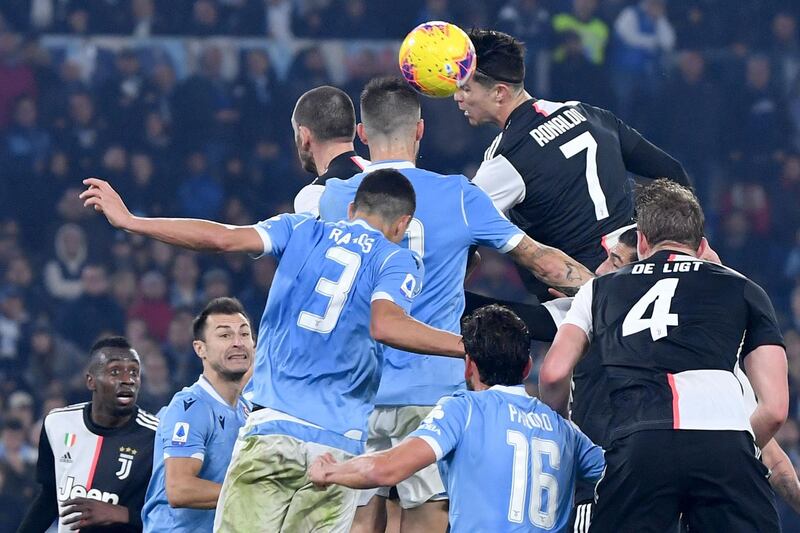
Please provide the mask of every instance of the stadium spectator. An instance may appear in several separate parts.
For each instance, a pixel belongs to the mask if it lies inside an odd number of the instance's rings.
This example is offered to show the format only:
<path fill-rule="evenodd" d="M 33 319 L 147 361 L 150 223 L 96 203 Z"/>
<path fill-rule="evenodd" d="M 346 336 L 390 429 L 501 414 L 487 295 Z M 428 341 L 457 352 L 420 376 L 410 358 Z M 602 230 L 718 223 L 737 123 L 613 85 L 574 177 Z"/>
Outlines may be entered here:
<path fill-rule="evenodd" d="M 141 318 L 147 325 L 147 330 L 157 341 L 162 342 L 166 340 L 169 325 L 173 315 L 172 309 L 167 299 L 167 284 L 164 275 L 155 270 L 145 273 L 141 278 L 138 292 L 139 296 L 129 309 L 128 316 L 132 318 Z"/>
<path fill-rule="evenodd" d="M 559 32 L 558 40 L 562 43 L 558 51 L 558 61 L 552 64 L 551 75 L 551 85 L 553 97 L 557 100 L 562 101 L 576 100 L 591 103 L 600 107 L 607 108 L 613 105 L 613 96 L 608 88 L 606 72 L 588 57 L 580 36 L 575 32 L 571 30 Z M 586 84 L 585 79 L 592 79 L 597 80 L 597 84 Z"/>
<path fill-rule="evenodd" d="M 172 284 L 170 290 L 170 302 L 173 308 L 178 308 L 182 307 L 195 308 L 201 303 L 199 289 L 198 290 L 199 269 L 196 258 L 192 253 L 178 253 L 174 260 L 172 268 Z"/>
<path fill-rule="evenodd" d="M 235 88 L 241 119 L 241 140 L 247 145 L 251 145 L 257 140 L 269 140 L 275 143 L 279 137 L 278 133 L 280 124 L 285 124 L 286 112 L 286 103 L 281 94 L 281 86 L 278 81 L 268 54 L 264 49 L 253 49 L 246 52 L 244 70 L 240 81 Z"/>
<path fill-rule="evenodd" d="M 21 61 L 19 50 L 20 36 L 0 31 L 0 78 L 3 82 L 0 86 L 0 128 L 5 129 L 9 123 L 11 118 L 15 101 L 22 95 L 35 95 L 37 90 L 32 69 Z"/>
<path fill-rule="evenodd" d="M 183 216 L 193 218 L 199 218 L 218 219 L 221 213 L 224 200 L 223 196 L 224 192 L 218 180 L 209 172 L 206 153 L 200 151 L 192 151 L 186 160 L 187 174 L 177 191 L 178 211 Z"/>
<path fill-rule="evenodd" d="M 707 75 L 705 58 L 698 51 L 688 50 L 681 53 L 677 62 L 677 70 L 671 78 L 659 88 L 659 101 L 667 108 L 682 111 L 661 115 L 655 110 L 649 113 L 651 119 L 642 124 L 642 128 L 662 136 L 664 144 L 685 166 L 689 175 L 693 177 L 695 189 L 702 202 L 710 200 L 714 162 L 719 161 L 722 111 L 719 96 L 719 88 Z M 651 123 L 654 119 L 658 124 Z"/>
<path fill-rule="evenodd" d="M 162 16 L 156 12 L 154 0 L 132 0 L 130 4 L 131 15 L 125 27 L 125 32 L 137 38 L 144 38 L 159 34 L 166 33 L 166 24 Z"/>
<path fill-rule="evenodd" d="M 635 103 L 636 98 L 646 98 L 654 93 L 656 85 L 656 67 L 664 54 L 672 51 L 675 44 L 675 31 L 666 16 L 665 7 L 665 0 L 641 0 L 638 4 L 625 8 L 619 15 L 614 23 L 614 34 L 615 40 L 614 51 L 611 57 L 611 64 L 613 71 L 612 83 L 617 99 L 617 113 L 624 119 L 629 119 Z M 637 95 L 637 89 L 645 94 Z"/>
<path fill-rule="evenodd" d="M 772 20 L 770 51 L 771 62 L 776 72 L 776 82 L 779 90 L 785 95 L 790 93 L 796 86 L 800 76 L 800 43 L 797 32 L 797 20 L 795 16 L 787 12 L 779 12 Z"/>
<path fill-rule="evenodd" d="M 601 19 L 596 16 L 597 0 L 574 0 L 571 13 L 558 13 L 552 19 L 553 28 L 556 34 L 571 32 L 577 35 L 586 58 L 596 65 L 605 63 L 605 53 L 609 38 L 609 29 L 607 24 Z M 556 48 L 554 56 L 555 61 L 562 61 L 566 54 L 565 47 L 567 43 Z"/>
<path fill-rule="evenodd" d="M 81 295 L 63 308 L 62 315 L 57 323 L 61 334 L 80 348 L 87 349 L 101 333 L 121 333 L 124 326 L 123 312 L 109 294 L 109 285 L 106 267 L 97 263 L 85 265 L 81 272 Z"/>
<path fill-rule="evenodd" d="M 38 125 L 38 115 L 36 103 L 33 97 L 24 94 L 15 101 L 12 122 L 5 136 L 2 152 L 0 159 L 10 175 L 15 176 L 15 183 L 11 186 L 19 194 L 27 194 L 31 192 L 24 185 L 29 181 L 39 184 L 38 180 L 33 179 L 36 175 L 40 175 L 44 172 L 51 148 L 51 140 L 49 132 Z"/>
<path fill-rule="evenodd" d="M 45 285 L 51 297 L 58 301 L 67 301 L 74 300 L 81 295 L 82 287 L 80 279 L 82 269 L 86 262 L 88 255 L 86 236 L 82 228 L 75 224 L 65 224 L 58 229 L 55 238 L 55 256 L 45 265 L 44 272 Z"/>
<path fill-rule="evenodd" d="M 48 324 L 38 324 L 32 330 L 30 340 L 30 349 L 27 368 L 25 372 L 25 380 L 32 390 L 44 390 L 53 382 L 75 385 L 71 378 L 84 363 L 85 358 L 78 348 L 55 332 Z M 48 409 L 43 408 L 42 412 L 47 413 Z"/>

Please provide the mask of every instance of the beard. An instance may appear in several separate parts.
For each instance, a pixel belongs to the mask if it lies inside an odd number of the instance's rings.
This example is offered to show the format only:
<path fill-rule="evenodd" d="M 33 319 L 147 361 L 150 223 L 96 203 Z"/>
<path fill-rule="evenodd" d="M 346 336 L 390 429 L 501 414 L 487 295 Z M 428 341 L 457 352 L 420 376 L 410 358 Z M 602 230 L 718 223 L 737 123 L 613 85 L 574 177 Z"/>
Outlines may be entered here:
<path fill-rule="evenodd" d="M 298 155 L 302 168 L 306 171 L 313 174 L 314 176 L 318 176 L 318 170 L 311 152 L 301 150 L 298 146 Z"/>
<path fill-rule="evenodd" d="M 232 370 L 225 368 L 221 363 L 215 362 L 211 364 L 212 369 L 223 379 L 230 382 L 237 382 L 241 380 L 243 376 L 247 373 L 247 370 Z"/>

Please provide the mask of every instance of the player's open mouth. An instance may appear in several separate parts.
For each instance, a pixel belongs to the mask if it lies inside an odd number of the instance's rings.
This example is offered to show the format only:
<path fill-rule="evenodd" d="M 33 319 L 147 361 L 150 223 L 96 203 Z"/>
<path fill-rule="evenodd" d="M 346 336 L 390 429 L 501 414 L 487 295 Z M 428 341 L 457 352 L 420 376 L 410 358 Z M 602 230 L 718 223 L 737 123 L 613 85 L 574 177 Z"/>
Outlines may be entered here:
<path fill-rule="evenodd" d="M 247 360 L 248 358 L 247 354 L 243 353 L 238 353 L 234 354 L 230 354 L 228 357 L 229 360 Z"/>
<path fill-rule="evenodd" d="M 125 405 L 129 405 L 133 403 L 135 399 L 135 394 L 131 391 L 119 391 L 116 396 L 118 403 Z"/>

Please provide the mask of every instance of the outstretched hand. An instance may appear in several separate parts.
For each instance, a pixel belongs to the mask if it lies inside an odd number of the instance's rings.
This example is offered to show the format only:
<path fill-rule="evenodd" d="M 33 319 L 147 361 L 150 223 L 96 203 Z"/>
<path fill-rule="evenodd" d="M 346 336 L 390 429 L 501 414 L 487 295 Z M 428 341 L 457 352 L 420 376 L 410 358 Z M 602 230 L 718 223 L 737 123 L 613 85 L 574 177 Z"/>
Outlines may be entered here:
<path fill-rule="evenodd" d="M 330 453 L 326 453 L 319 456 L 308 468 L 308 476 L 311 482 L 317 487 L 322 488 L 329 486 L 331 483 L 325 479 L 330 471 L 331 467 L 338 463 Z"/>
<path fill-rule="evenodd" d="M 84 201 L 84 207 L 92 207 L 97 211 L 102 212 L 106 217 L 112 226 L 122 229 L 127 229 L 127 225 L 133 217 L 120 196 L 111 186 L 109 183 L 98 178 L 88 178 L 83 180 L 83 184 L 89 187 L 78 196 Z"/>

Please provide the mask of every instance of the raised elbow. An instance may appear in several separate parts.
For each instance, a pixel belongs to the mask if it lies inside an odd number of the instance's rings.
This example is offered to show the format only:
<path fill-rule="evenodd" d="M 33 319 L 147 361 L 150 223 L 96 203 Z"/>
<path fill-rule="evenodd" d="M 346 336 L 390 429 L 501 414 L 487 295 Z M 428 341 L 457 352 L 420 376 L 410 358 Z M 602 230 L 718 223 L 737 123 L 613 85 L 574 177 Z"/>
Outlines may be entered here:
<path fill-rule="evenodd" d="M 546 359 L 543 363 L 539 373 L 539 383 L 541 388 L 548 388 L 556 386 L 560 382 L 564 380 L 567 376 L 554 365 Z"/>

